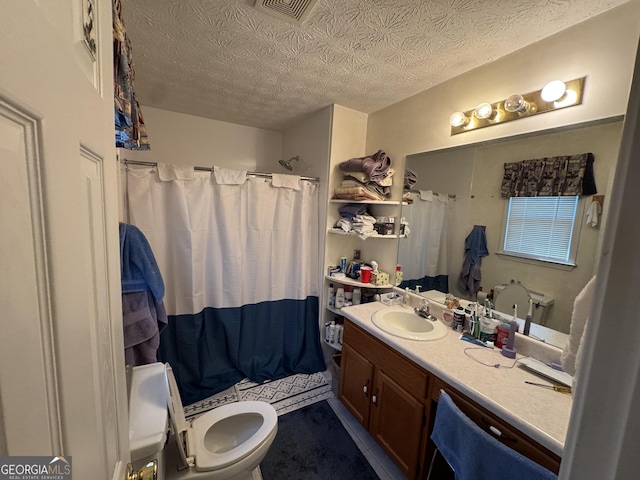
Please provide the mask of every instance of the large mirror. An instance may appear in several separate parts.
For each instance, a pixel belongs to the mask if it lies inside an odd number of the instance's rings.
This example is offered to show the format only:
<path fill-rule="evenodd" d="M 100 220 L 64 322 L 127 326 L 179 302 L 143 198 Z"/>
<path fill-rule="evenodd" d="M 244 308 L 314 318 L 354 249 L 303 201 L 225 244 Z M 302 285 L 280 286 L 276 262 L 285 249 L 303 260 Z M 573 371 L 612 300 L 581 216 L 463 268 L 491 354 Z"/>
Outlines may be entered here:
<path fill-rule="evenodd" d="M 607 212 L 608 200 L 618 155 L 622 130 L 622 119 L 616 118 L 568 128 L 556 129 L 533 135 L 487 142 L 437 151 L 414 154 L 407 157 L 406 168 L 416 174 L 417 180 L 412 187 L 412 203 L 403 207 L 403 215 L 409 222 L 410 234 L 399 241 L 398 263 L 403 265 L 405 285 L 412 285 L 425 272 L 424 263 L 429 263 L 427 270 L 440 276 L 431 287 L 443 292 L 447 290 L 456 296 L 470 301 L 476 298 L 460 289 L 458 281 L 463 265 L 466 238 L 476 225 L 484 228 L 489 255 L 481 258 L 481 285 L 484 293 L 513 282 L 521 284 L 541 299 L 541 306 L 545 306 L 544 315 L 534 314 L 534 320 L 554 331 L 569 333 L 574 298 L 596 272 Z M 571 268 L 537 261 L 529 261 L 498 254 L 508 199 L 501 198 L 500 191 L 505 163 L 547 157 L 587 153 L 594 153 L 594 175 L 599 195 L 604 195 L 602 211 L 596 226 L 587 223 L 586 218 L 593 197 L 580 197 L 576 216 L 578 241 L 575 267 Z M 430 228 L 419 224 L 424 213 L 416 213 L 427 200 L 439 206 L 445 221 L 435 220 L 438 226 Z M 437 258 L 425 253 L 424 248 L 433 246 L 442 243 Z"/>

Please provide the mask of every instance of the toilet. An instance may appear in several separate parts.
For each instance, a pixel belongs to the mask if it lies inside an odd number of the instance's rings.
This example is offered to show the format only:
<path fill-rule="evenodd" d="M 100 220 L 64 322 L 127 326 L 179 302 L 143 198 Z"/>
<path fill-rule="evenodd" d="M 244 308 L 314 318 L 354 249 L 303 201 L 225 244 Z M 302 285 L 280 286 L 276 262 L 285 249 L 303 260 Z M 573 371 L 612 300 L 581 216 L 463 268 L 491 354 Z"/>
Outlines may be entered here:
<path fill-rule="evenodd" d="M 137 470 L 153 459 L 158 461 L 158 480 L 186 480 L 190 479 L 213 480 L 261 480 L 260 464 L 274 440 L 277 432 L 277 414 L 273 406 L 266 402 L 248 401 L 227 404 L 204 413 L 190 423 L 186 421 L 176 381 L 169 364 L 154 363 L 133 368 L 130 381 L 130 445 L 133 468 Z"/>
<path fill-rule="evenodd" d="M 513 304 L 518 305 L 518 317 L 524 319 L 527 313 L 530 297 L 533 301 L 532 322 L 542 325 L 546 325 L 547 317 L 549 309 L 554 302 L 553 298 L 543 294 L 531 291 L 520 283 L 508 283 L 494 286 L 494 292 L 495 310 L 509 315 L 513 314 Z"/>

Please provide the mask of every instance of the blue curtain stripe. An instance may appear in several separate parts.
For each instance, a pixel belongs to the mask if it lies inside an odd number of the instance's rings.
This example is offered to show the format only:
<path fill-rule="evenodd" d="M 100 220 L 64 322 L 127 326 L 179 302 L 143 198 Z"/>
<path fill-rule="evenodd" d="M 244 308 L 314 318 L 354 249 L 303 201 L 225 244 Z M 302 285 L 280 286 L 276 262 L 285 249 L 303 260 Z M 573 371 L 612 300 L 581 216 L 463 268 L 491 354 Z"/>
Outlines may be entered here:
<path fill-rule="evenodd" d="M 270 301 L 233 308 L 218 308 L 208 307 L 196 314 L 169 315 L 169 323 L 161 335 L 158 360 L 172 365 L 185 405 L 204 399 L 229 387 L 246 377 L 255 382 L 280 378 L 295 373 L 315 373 L 325 369 L 318 328 L 319 301 L 317 296 L 310 296 L 303 300 L 289 300 Z"/>

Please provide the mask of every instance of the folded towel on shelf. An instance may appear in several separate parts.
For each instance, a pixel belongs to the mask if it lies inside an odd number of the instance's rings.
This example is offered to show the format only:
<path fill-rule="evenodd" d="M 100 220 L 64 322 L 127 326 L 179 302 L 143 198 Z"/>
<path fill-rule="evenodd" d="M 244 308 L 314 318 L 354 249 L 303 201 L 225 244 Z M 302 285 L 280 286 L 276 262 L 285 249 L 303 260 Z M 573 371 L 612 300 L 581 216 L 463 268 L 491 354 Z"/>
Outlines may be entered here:
<path fill-rule="evenodd" d="M 380 150 L 374 154 L 363 157 L 353 158 L 339 164 L 339 168 L 344 172 L 363 172 L 367 174 L 369 178 L 369 181 L 383 181 L 389 174 L 389 170 L 391 166 L 391 160 L 384 151 Z"/>
<path fill-rule="evenodd" d="M 195 172 L 192 166 L 183 167 L 171 164 L 163 163 L 158 162 L 157 166 L 158 172 L 158 176 L 161 181 L 184 180 L 193 180 Z"/>
<path fill-rule="evenodd" d="M 352 231 L 363 239 L 367 237 L 375 234 L 375 230 L 374 225 L 376 221 L 374 217 L 367 215 L 358 215 L 353 219 L 352 224 Z"/>
<path fill-rule="evenodd" d="M 340 229 L 346 232 L 350 232 L 352 229 L 353 224 L 351 220 L 348 219 L 343 217 L 344 218 L 340 218 L 336 223 L 334 227 Z"/>
<path fill-rule="evenodd" d="M 390 187 L 386 186 L 382 186 L 376 182 L 369 182 L 363 183 L 353 178 L 344 178 L 340 186 L 340 187 L 344 188 L 355 187 L 360 187 L 364 188 L 373 193 L 383 198 L 388 197 L 391 193 Z"/>
<path fill-rule="evenodd" d="M 367 204 L 356 204 L 350 203 L 344 205 L 340 207 L 338 211 L 341 217 L 344 217 L 348 219 L 353 219 L 357 215 L 365 214 L 367 211 Z"/>
<path fill-rule="evenodd" d="M 163 300 L 165 289 L 163 280 L 151 248 L 145 236 L 136 226 L 123 223 L 119 223 L 121 282 L 122 293 L 138 292 L 150 290 L 159 303 Z"/>
<path fill-rule="evenodd" d="M 503 480 L 554 480 L 558 477 L 552 472 L 507 446 L 483 430 L 477 425 L 458 408 L 447 393 L 441 391 L 436 412 L 434 428 L 431 437 L 439 451 L 454 470 L 456 480 L 476 480 L 480 479 Z"/>
<path fill-rule="evenodd" d="M 364 172 L 345 172 L 346 175 L 355 179 L 362 183 L 367 183 L 371 182 L 369 175 Z M 387 175 L 387 177 L 381 180 L 374 182 L 381 186 L 385 186 L 390 187 L 393 185 L 393 175 L 395 174 L 395 170 L 393 168 L 389 168 Z"/>
<path fill-rule="evenodd" d="M 301 188 L 300 183 L 301 177 L 296 175 L 282 174 L 278 174 L 274 173 L 272 176 L 272 186 L 279 188 L 287 188 L 295 190 L 300 190 Z"/>
<path fill-rule="evenodd" d="M 384 200 L 384 198 L 377 194 L 363 187 L 337 187 L 334 192 L 333 199 L 340 199 L 358 201 L 365 201 L 369 200 L 380 201 Z"/>
<path fill-rule="evenodd" d="M 235 170 L 223 168 L 216 166 L 213 167 L 213 172 L 217 183 L 223 185 L 240 185 L 244 183 L 246 179 L 247 175 L 247 170 Z"/>

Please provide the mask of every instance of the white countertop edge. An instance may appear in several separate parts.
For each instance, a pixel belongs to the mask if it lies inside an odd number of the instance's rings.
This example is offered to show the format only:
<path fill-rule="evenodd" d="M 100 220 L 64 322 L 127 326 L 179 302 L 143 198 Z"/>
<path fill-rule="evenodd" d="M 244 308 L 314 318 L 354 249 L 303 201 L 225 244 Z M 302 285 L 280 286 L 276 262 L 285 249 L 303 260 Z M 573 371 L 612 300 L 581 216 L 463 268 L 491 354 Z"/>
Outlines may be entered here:
<path fill-rule="evenodd" d="M 562 456 L 564 445 L 557 437 L 565 437 L 567 428 L 561 429 L 564 432 L 551 435 L 534 423 L 523 419 L 521 415 L 509 408 L 505 408 L 496 398 L 482 392 L 483 386 L 476 388 L 471 387 L 463 381 L 443 368 L 435 361 L 430 361 L 428 354 L 420 355 L 406 347 L 407 344 L 413 346 L 434 344 L 438 342 L 449 342 L 445 347 L 452 347 L 458 334 L 449 329 L 449 334 L 445 339 L 425 342 L 415 342 L 390 335 L 377 328 L 371 321 L 371 314 L 377 310 L 388 307 L 379 302 L 343 308 L 341 313 L 356 324 L 415 363 L 421 366 L 476 402 L 557 455 Z M 542 401 L 547 402 L 557 401 L 566 403 L 566 395 L 540 388 L 547 397 Z M 478 376 L 492 368 L 477 364 Z M 541 379 L 531 374 L 531 381 L 546 383 Z M 473 345 L 460 342 L 460 351 Z M 567 423 L 570 410 L 563 405 L 568 414 L 563 418 Z M 532 390 L 532 394 L 540 395 L 543 393 Z M 521 408 L 526 412 L 526 405 Z M 504 357 L 505 362 L 510 361 Z M 517 366 L 513 368 L 520 370 Z"/>

